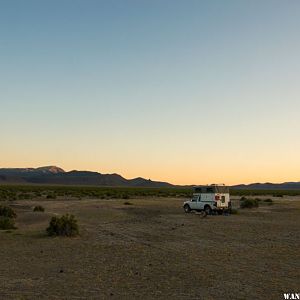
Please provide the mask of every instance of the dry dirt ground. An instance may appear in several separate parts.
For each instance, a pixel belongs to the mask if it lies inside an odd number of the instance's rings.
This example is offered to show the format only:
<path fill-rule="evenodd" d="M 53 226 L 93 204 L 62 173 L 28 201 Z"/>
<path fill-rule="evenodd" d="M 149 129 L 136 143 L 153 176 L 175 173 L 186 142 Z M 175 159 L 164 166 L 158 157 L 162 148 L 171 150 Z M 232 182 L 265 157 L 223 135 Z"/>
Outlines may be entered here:
<path fill-rule="evenodd" d="M 283 292 L 300 292 L 300 252 L 300 199 L 294 198 L 276 200 L 274 205 L 239 211 L 239 215 L 223 216 L 210 216 L 203 218 L 197 214 L 184 214 L 182 207 L 183 199 L 130 199 L 131 205 L 124 205 L 124 200 L 89 200 L 15 201 L 13 205 L 18 215 L 17 220 L 18 229 L 10 232 L 0 230 L 0 299 L 192 299 L 283 299 Z M 80 227 L 80 236 L 76 238 L 47 237 L 45 231 L 51 216 L 72 213 L 77 217 Z M 35 204 L 42 204 L 46 209 L 45 213 L 35 213 L 31 211 Z"/>

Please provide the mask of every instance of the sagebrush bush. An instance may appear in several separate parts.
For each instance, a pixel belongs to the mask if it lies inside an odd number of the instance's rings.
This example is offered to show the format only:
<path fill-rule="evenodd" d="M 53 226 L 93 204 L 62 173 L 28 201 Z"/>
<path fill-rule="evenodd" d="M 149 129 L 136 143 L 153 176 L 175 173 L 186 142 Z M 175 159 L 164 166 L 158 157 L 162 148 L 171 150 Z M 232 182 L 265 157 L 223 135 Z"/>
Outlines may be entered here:
<path fill-rule="evenodd" d="M 274 201 L 272 199 L 268 198 L 269 199 L 265 199 L 264 202 L 267 202 L 272 203 Z"/>
<path fill-rule="evenodd" d="M 127 201 L 123 203 L 125 204 L 123 205 L 133 205 L 131 202 Z"/>
<path fill-rule="evenodd" d="M 52 217 L 49 226 L 46 230 L 49 236 L 75 236 L 79 234 L 79 227 L 77 223 L 77 221 L 73 215 L 72 215 L 67 214 L 60 217 Z"/>
<path fill-rule="evenodd" d="M 258 207 L 259 205 L 259 203 L 257 199 L 249 199 L 246 198 L 242 200 L 241 198 L 240 207 L 243 208 L 249 208 Z"/>
<path fill-rule="evenodd" d="M 45 210 L 43 206 L 39 205 L 37 206 L 35 206 L 33 210 L 35 212 L 44 212 Z"/>
<path fill-rule="evenodd" d="M 3 230 L 16 229 L 15 224 L 15 223 L 14 219 L 7 217 L 5 217 L 1 216 L 0 219 L 0 230 Z"/>
<path fill-rule="evenodd" d="M 12 218 L 16 218 L 16 214 L 14 210 L 10 207 L 6 206 L 0 206 L 0 216 L 5 217 Z"/>
<path fill-rule="evenodd" d="M 21 193 L 18 195 L 18 199 L 24 200 L 29 199 L 33 198 L 31 197 L 33 196 L 29 193 Z"/>
<path fill-rule="evenodd" d="M 273 200 L 268 198 L 269 199 L 266 199 L 263 201 L 269 205 L 272 205 L 273 204 Z"/>
<path fill-rule="evenodd" d="M 239 213 L 237 209 L 232 209 L 229 211 L 231 212 L 229 213 L 234 215 Z"/>

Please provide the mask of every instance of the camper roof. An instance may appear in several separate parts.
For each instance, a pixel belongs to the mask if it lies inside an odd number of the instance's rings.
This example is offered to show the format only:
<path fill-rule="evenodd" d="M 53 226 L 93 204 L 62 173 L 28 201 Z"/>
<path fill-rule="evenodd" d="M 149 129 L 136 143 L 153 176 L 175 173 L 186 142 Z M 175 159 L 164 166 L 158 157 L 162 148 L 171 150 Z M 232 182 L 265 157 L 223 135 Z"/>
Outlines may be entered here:
<path fill-rule="evenodd" d="M 194 192 L 197 193 L 229 193 L 229 187 L 224 185 L 220 185 L 214 184 L 213 185 L 201 186 L 195 186 L 194 188 Z"/>

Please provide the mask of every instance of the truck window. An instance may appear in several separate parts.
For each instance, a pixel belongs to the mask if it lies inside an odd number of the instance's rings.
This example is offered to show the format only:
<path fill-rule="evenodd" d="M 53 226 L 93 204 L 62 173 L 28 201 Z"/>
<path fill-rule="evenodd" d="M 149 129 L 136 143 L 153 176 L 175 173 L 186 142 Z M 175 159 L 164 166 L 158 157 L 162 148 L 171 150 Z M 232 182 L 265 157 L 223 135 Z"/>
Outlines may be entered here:
<path fill-rule="evenodd" d="M 212 187 L 208 187 L 206 190 L 206 193 L 214 193 L 214 191 Z"/>
<path fill-rule="evenodd" d="M 201 193 L 202 191 L 201 192 L 201 187 L 197 187 L 194 189 L 195 193 Z"/>
<path fill-rule="evenodd" d="M 199 196 L 198 195 L 194 195 L 191 200 L 192 202 L 196 202 Z"/>

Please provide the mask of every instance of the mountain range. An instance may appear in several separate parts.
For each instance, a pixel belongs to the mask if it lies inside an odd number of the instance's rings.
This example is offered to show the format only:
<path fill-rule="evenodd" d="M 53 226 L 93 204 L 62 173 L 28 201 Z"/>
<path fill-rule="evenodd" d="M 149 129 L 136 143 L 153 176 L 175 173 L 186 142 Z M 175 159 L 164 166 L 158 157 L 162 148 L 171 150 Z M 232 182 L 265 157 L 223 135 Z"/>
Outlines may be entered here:
<path fill-rule="evenodd" d="M 127 179 L 118 174 L 102 174 L 97 172 L 85 171 L 79 171 L 75 170 L 67 172 L 61 168 L 54 166 L 45 166 L 47 167 L 31 168 L 0 168 L 0 184 L 31 184 L 76 185 L 106 186 L 133 187 L 174 187 L 176 186 L 166 182 L 154 181 L 139 177 L 132 179 Z M 270 183 L 254 183 L 246 185 L 244 184 L 230 186 L 234 189 L 248 189 L 272 190 L 276 189 L 289 190 L 300 190 L 300 182 L 287 182 L 278 184 Z"/>
<path fill-rule="evenodd" d="M 81 185 L 104 186 L 117 186 L 140 187 L 171 187 L 174 185 L 164 182 L 154 181 L 145 179 L 140 177 L 132 179 L 126 179 L 118 174 L 102 174 L 97 172 L 85 171 L 79 171 L 75 170 L 67 172 L 60 168 L 55 166 L 45 166 L 47 167 L 31 168 L 0 168 L 0 184 L 26 184 L 24 183 L 33 184 L 49 184 L 72 185 Z"/>

